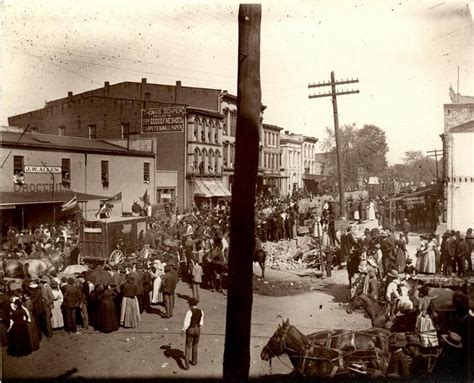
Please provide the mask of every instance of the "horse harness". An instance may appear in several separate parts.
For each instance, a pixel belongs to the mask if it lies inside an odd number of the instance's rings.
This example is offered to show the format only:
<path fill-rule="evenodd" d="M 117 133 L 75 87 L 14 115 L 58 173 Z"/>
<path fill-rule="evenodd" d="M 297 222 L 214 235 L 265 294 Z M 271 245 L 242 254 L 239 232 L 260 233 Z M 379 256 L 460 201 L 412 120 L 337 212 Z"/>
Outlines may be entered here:
<path fill-rule="evenodd" d="M 284 329 L 284 333 L 280 336 L 282 340 L 284 349 L 290 351 L 294 352 L 297 357 L 303 360 L 301 367 L 297 371 L 303 376 L 307 364 L 307 360 L 315 360 L 324 361 L 334 365 L 329 376 L 334 377 L 339 369 L 343 367 L 343 355 L 337 350 L 332 349 L 331 347 L 326 347 L 336 352 L 338 356 L 332 359 L 328 358 L 315 357 L 310 355 L 314 350 L 315 345 L 314 342 L 309 342 L 311 343 L 305 345 L 305 351 L 303 355 L 298 355 L 298 351 L 291 348 L 286 345 L 286 337 L 290 336 L 289 331 L 290 327 L 289 326 Z M 330 345 L 330 336 L 327 341 Z M 334 364 L 335 360 L 339 363 Z M 278 355 L 273 355 L 278 357 L 281 360 Z M 273 354 L 270 349 L 270 354 Z"/>

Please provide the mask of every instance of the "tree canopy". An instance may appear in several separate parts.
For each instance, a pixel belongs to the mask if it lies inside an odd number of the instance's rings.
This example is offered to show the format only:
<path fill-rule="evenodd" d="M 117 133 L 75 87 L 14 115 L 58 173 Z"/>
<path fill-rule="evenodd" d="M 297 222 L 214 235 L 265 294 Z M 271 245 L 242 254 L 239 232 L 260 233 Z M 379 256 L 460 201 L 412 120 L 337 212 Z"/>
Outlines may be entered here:
<path fill-rule="evenodd" d="M 381 176 L 387 168 L 387 161 L 386 156 L 388 149 L 385 132 L 380 128 L 374 125 L 365 125 L 360 129 L 354 124 L 349 125 L 344 125 L 340 130 L 340 142 L 343 161 L 344 177 L 344 181 L 348 190 L 357 188 L 360 178 L 364 179 L 370 176 Z M 337 177 L 337 157 L 335 145 L 335 137 L 334 130 L 326 128 L 327 136 L 323 141 L 323 147 L 326 152 L 330 153 L 329 174 L 331 176 Z"/>

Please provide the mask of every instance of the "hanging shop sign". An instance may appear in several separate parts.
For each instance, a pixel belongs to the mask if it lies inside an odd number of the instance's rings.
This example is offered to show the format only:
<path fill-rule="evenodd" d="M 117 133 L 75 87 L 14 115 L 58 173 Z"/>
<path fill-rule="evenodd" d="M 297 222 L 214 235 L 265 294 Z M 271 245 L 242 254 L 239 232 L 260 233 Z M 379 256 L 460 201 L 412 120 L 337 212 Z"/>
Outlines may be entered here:
<path fill-rule="evenodd" d="M 178 132 L 184 132 L 186 110 L 184 106 L 178 106 L 174 107 L 152 108 L 142 109 L 142 133 Z"/>

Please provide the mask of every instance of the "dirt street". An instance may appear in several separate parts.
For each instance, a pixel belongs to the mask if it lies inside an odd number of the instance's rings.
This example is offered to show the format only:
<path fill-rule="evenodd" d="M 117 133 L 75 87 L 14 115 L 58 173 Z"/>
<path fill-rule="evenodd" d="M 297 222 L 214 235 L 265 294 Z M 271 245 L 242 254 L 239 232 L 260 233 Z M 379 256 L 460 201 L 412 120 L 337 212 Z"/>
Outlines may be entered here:
<path fill-rule="evenodd" d="M 209 377 L 218 378 L 222 376 L 226 304 L 226 296 L 219 293 L 203 290 L 200 307 L 205 311 L 205 321 L 199 346 L 199 363 L 186 371 L 181 368 L 184 355 L 184 337 L 180 333 L 187 305 L 186 299 L 191 293 L 189 286 L 180 282 L 177 289 L 177 298 L 174 318 L 163 319 L 156 311 L 164 309 L 160 306 L 153 306 L 155 313 L 143 314 L 138 329 L 122 329 L 110 334 L 104 334 L 90 329 L 79 335 L 69 335 L 61 330 L 55 332 L 52 340 L 42 340 L 40 350 L 26 357 L 14 358 L 7 355 L 6 348 L 2 348 L 3 378 L 36 378 L 49 379 L 61 377 L 84 378 L 152 378 Z M 343 302 L 347 302 L 349 295 L 346 270 L 334 270 L 331 278 L 321 279 L 310 269 L 307 276 L 299 276 L 295 273 L 268 269 L 265 281 L 255 281 L 256 290 L 271 295 L 280 295 L 285 283 L 292 296 L 273 296 L 254 294 L 252 325 L 251 360 L 251 377 L 258 377 L 273 374 L 289 373 L 291 369 L 288 358 L 274 359 L 271 370 L 268 363 L 260 360 L 260 352 L 276 329 L 281 317 L 287 319 L 305 334 L 320 330 L 342 328 L 354 330 L 370 328 L 370 320 L 363 317 L 361 313 L 347 314 L 343 307 Z M 412 255 L 418 239 L 414 237 L 409 250 Z M 260 267 L 254 266 L 254 274 L 260 275 Z M 276 294 L 271 294 L 272 290 L 278 290 Z"/>
<path fill-rule="evenodd" d="M 56 332 L 51 340 L 43 339 L 40 350 L 26 357 L 14 358 L 7 355 L 6 348 L 2 348 L 3 378 L 36 378 L 49 379 L 61 377 L 84 378 L 136 378 L 221 377 L 223 357 L 226 303 L 226 295 L 203 290 L 200 307 L 205 311 L 205 320 L 199 348 L 199 363 L 186 371 L 181 368 L 184 355 L 184 336 L 179 335 L 187 306 L 186 300 L 192 290 L 180 281 L 177 291 L 177 299 L 174 318 L 164 320 L 157 312 L 143 314 L 138 329 L 122 329 L 110 334 L 104 334 L 90 329 L 79 335 L 69 335 L 60 330 Z M 261 361 L 260 352 L 281 320 L 278 315 L 289 319 L 297 328 L 306 333 L 327 329 L 343 328 L 362 329 L 370 327 L 370 321 L 359 314 L 346 315 L 341 303 L 348 299 L 347 275 L 345 270 L 336 270 L 331 278 L 323 279 L 312 276 L 303 277 L 287 272 L 268 270 L 266 280 L 257 282 L 267 285 L 269 289 L 286 284 L 290 287 L 304 286 L 302 294 L 287 296 L 265 296 L 254 294 L 252 326 L 251 361 L 251 376 L 256 377 L 272 374 L 290 372 L 288 359 L 275 360 L 271 370 L 268 363 Z M 153 306 L 155 311 L 164 309 L 160 306 Z M 255 273 L 259 275 L 260 270 L 255 266 Z"/>

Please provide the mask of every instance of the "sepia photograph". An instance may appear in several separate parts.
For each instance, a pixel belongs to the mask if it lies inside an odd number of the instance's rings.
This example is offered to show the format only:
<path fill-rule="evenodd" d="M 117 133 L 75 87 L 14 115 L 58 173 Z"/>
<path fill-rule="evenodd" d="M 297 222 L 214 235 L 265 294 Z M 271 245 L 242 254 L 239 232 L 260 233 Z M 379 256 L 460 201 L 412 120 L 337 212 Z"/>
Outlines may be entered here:
<path fill-rule="evenodd" d="M 298 382 L 305 381 L 404 381 L 471 382 L 474 378 L 474 232 L 474 22 L 472 1 L 408 0 L 264 0 L 252 4 L 231 0 L 94 1 L 90 0 L 0 0 L 0 78 L 1 366 L 0 381 L 134 381 Z"/>

